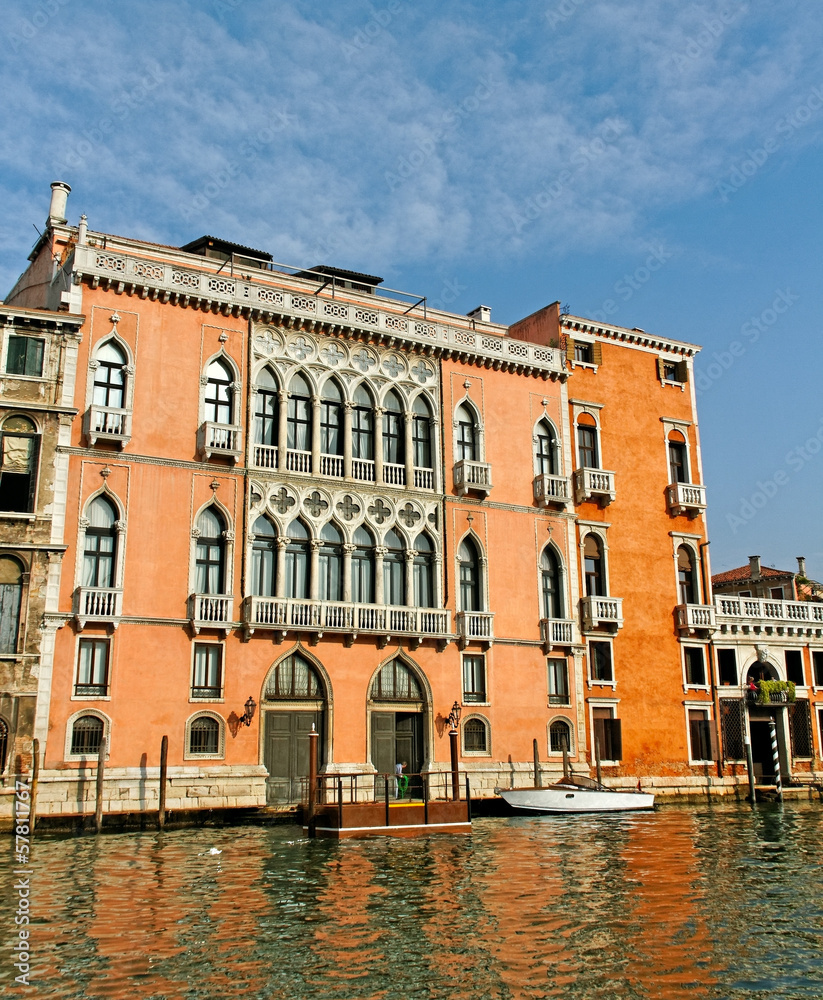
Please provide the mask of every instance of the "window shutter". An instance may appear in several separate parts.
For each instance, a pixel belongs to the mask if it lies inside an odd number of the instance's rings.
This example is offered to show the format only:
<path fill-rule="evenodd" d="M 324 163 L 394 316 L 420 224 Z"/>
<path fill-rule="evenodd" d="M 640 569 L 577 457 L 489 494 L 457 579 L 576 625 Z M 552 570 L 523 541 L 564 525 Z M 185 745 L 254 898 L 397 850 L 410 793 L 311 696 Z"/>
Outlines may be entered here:
<path fill-rule="evenodd" d="M 605 740 L 608 751 L 606 759 L 618 761 L 622 759 L 622 731 L 620 719 L 611 718 L 602 720 L 604 725 Z"/>
<path fill-rule="evenodd" d="M 688 383 L 688 363 L 685 361 L 679 361 L 676 366 L 676 373 L 677 381 L 684 383 Z"/>
<path fill-rule="evenodd" d="M 574 361 L 575 353 L 575 343 L 572 337 L 566 336 L 566 359 L 570 361 Z"/>
<path fill-rule="evenodd" d="M 661 381 L 666 379 L 665 370 L 665 363 L 663 358 L 658 357 L 657 362 L 658 377 Z"/>
<path fill-rule="evenodd" d="M 713 722 L 707 721 L 706 723 L 708 734 L 710 758 L 715 761 L 719 758 L 718 749 L 717 732 L 716 727 Z"/>
<path fill-rule="evenodd" d="M 598 365 L 602 364 L 602 346 L 598 341 L 592 342 L 592 362 L 594 365 Z"/>

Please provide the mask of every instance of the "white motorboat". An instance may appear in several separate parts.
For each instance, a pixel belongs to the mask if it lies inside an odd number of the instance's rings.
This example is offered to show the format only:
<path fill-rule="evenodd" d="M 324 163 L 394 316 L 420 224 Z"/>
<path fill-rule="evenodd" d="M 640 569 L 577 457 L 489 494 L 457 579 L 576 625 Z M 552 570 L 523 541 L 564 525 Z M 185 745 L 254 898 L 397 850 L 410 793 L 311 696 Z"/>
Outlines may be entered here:
<path fill-rule="evenodd" d="M 655 795 L 636 790 L 614 790 L 583 776 L 570 775 L 552 786 L 495 790 L 513 809 L 531 812 L 544 813 L 604 812 L 653 809 Z"/>

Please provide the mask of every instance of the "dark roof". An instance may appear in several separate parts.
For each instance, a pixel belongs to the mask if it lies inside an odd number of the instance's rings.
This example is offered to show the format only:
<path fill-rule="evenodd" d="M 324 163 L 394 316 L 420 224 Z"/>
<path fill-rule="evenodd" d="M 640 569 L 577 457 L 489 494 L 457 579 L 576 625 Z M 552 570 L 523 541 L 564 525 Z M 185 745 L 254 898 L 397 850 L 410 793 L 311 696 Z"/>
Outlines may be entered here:
<path fill-rule="evenodd" d="M 228 255 L 233 253 L 243 256 L 269 261 L 273 260 L 272 254 L 263 251 L 208 235 L 204 235 L 179 248 L 185 252 L 199 254 L 208 247 Z"/>
<path fill-rule="evenodd" d="M 751 571 L 751 566 L 747 565 L 720 573 L 712 576 L 712 581 L 713 585 L 720 585 L 730 583 L 754 582 Z M 793 578 L 794 572 L 782 571 L 770 567 L 762 566 L 761 569 L 760 578 L 767 578 L 771 579 L 782 578 Z"/>
<path fill-rule="evenodd" d="M 304 271 L 299 272 L 294 276 L 304 278 L 314 278 L 316 274 L 321 274 L 327 276 L 331 276 L 358 283 L 375 286 L 383 282 L 383 278 L 376 276 L 325 265 L 317 265 Z"/>

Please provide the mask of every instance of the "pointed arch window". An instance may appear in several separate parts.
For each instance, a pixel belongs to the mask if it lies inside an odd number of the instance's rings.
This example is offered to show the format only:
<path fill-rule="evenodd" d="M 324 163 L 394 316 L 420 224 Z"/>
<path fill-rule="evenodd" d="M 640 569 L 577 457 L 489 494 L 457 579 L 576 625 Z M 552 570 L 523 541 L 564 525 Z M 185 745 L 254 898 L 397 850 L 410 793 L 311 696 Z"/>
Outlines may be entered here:
<path fill-rule="evenodd" d="M 403 407 L 396 393 L 392 389 L 385 398 L 384 405 L 385 411 L 383 419 L 383 457 L 385 462 L 393 464 L 403 464 L 405 460 L 405 438 L 403 414 Z"/>
<path fill-rule="evenodd" d="M 228 364 L 219 357 L 211 362 L 207 370 L 207 382 L 204 400 L 205 404 L 205 422 L 229 425 L 234 424 L 233 415 L 233 398 L 232 385 L 234 380 L 232 371 Z"/>
<path fill-rule="evenodd" d="M 356 529 L 353 536 L 354 548 L 351 554 L 351 599 L 356 603 L 373 604 L 375 597 L 374 546 L 374 540 L 366 527 L 361 526 Z"/>
<path fill-rule="evenodd" d="M 329 522 L 322 529 L 320 535 L 321 543 L 318 555 L 318 599 L 325 601 L 343 601 L 343 559 L 342 536 L 339 530 L 333 523 Z"/>
<path fill-rule="evenodd" d="M 198 594 L 223 594 L 225 583 L 225 540 L 226 524 L 221 514 L 213 505 L 205 509 L 198 518 L 197 527 L 199 531 L 196 548 L 195 572 L 196 576 L 195 589 Z"/>
<path fill-rule="evenodd" d="M 33 422 L 23 415 L 15 415 L 7 418 L 3 423 L 0 438 L 0 511 L 30 513 L 34 511 L 34 505 L 39 446 L 39 436 Z"/>
<path fill-rule="evenodd" d="M 352 410 L 352 458 L 370 461 L 374 460 L 374 417 L 373 402 L 368 390 L 361 384 L 356 390 L 354 396 L 354 406 Z"/>
<path fill-rule="evenodd" d="M 599 539 L 594 534 L 587 534 L 584 540 L 584 568 L 586 596 L 605 596 L 602 549 Z"/>
<path fill-rule="evenodd" d="M 414 467 L 428 469 L 433 468 L 431 434 L 431 411 L 425 398 L 421 395 L 416 398 L 413 407 L 413 417 L 412 436 L 414 452 Z"/>
<path fill-rule="evenodd" d="M 296 653 L 279 662 L 269 676 L 265 692 L 265 700 L 324 699 L 324 687 L 316 670 L 305 658 Z"/>
<path fill-rule="evenodd" d="M 300 374 L 296 374 L 291 378 L 287 411 L 287 448 L 302 451 L 311 451 L 311 417 L 312 413 L 311 394 L 308 384 Z"/>
<path fill-rule="evenodd" d="M 555 433 L 548 421 L 543 420 L 538 424 L 536 438 L 536 457 L 537 473 L 544 475 L 557 475 L 557 443 Z"/>
<path fill-rule="evenodd" d="M 679 599 L 681 604 L 697 604 L 697 592 L 692 554 L 686 546 L 680 546 L 677 551 Z"/>
<path fill-rule="evenodd" d="M 100 346 L 96 353 L 96 360 L 98 364 L 94 377 L 93 392 L 93 405 L 121 409 L 125 407 L 126 371 L 127 355 L 115 341 L 109 340 Z"/>
<path fill-rule="evenodd" d="M 458 461 L 463 460 L 478 461 L 479 453 L 474 414 L 466 403 L 461 403 L 456 412 L 457 430 L 456 448 Z"/>
<path fill-rule="evenodd" d="M 549 545 L 544 549 L 541 559 L 541 581 L 543 612 L 543 617 L 547 619 L 562 619 L 564 615 L 562 587 L 562 581 L 559 560 Z"/>
<path fill-rule="evenodd" d="M 257 376 L 257 390 L 255 395 L 254 426 L 255 443 L 272 447 L 277 445 L 278 435 L 278 418 L 279 408 L 277 383 L 272 372 L 268 367 L 264 367 Z"/>
<path fill-rule="evenodd" d="M 323 386 L 321 395 L 320 420 L 321 453 L 325 455 L 334 455 L 338 456 L 343 454 L 343 430 L 342 405 L 343 399 L 341 391 L 335 380 L 329 377 Z"/>
<path fill-rule="evenodd" d="M 399 606 L 405 604 L 405 555 L 403 542 L 399 535 L 391 528 L 386 534 L 384 544 L 386 550 L 383 558 L 384 604 Z"/>
<path fill-rule="evenodd" d="M 423 692 L 419 682 L 409 667 L 397 658 L 383 665 L 372 683 L 371 698 L 375 701 L 408 701 L 419 702 L 424 700 Z"/>
<path fill-rule="evenodd" d="M 82 586 L 92 588 L 115 588 L 116 558 L 116 528 L 117 512 L 111 501 L 104 496 L 99 496 L 87 507 L 88 526 L 85 533 Z"/>
<path fill-rule="evenodd" d="M 289 598 L 307 599 L 310 595 L 310 550 L 309 533 L 305 525 L 299 519 L 295 519 L 289 526 L 287 531 L 288 539 L 285 555 L 285 596 Z"/>
<path fill-rule="evenodd" d="M 253 528 L 254 539 L 252 545 L 252 594 L 256 596 L 271 597 L 275 596 L 276 565 L 276 531 L 271 521 L 263 515 L 256 519 Z"/>
<path fill-rule="evenodd" d="M 681 431 L 674 430 L 669 434 L 668 443 L 670 478 L 670 483 L 689 483 L 689 476 L 686 441 Z"/>
<path fill-rule="evenodd" d="M 464 612 L 480 612 L 483 608 L 479 552 L 475 543 L 471 538 L 465 538 L 458 549 L 460 600 L 460 610 Z"/>
<path fill-rule="evenodd" d="M 415 554 L 413 563 L 414 603 L 417 607 L 429 608 L 434 607 L 434 554 L 431 541 L 425 533 L 421 533 L 417 538 L 414 544 Z"/>
<path fill-rule="evenodd" d="M 600 465 L 597 431 L 596 423 L 590 414 L 583 414 L 578 418 L 577 431 L 579 464 L 581 468 L 599 469 Z"/>
<path fill-rule="evenodd" d="M 16 558 L 2 556 L 0 560 L 0 653 L 12 654 L 17 652 L 23 582 L 23 568 Z"/>

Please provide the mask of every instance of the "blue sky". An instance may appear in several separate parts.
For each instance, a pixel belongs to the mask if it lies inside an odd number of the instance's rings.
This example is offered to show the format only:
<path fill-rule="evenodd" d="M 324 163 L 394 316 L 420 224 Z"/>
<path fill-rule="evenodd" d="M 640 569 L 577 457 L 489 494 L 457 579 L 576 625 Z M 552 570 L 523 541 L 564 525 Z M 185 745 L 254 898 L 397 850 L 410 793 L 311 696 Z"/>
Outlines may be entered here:
<path fill-rule="evenodd" d="M 178 245 L 206 232 L 272 252 L 276 260 L 308 265 L 325 262 L 368 272 L 461 313 L 488 303 L 495 321 L 509 323 L 558 298 L 575 313 L 702 344 L 697 380 L 714 572 L 744 563 L 750 553 L 789 570 L 805 554 L 810 574 L 823 580 L 820 498 L 823 479 L 821 196 L 823 129 L 823 20 L 817 0 L 771 4 L 564 0 L 450 0 L 340 0 L 333 4 L 270 0 L 133 0 L 128 4 L 67 0 L 9 0 L 4 4 L 0 160 L 0 293 L 9 291 L 45 218 L 51 180 L 68 181 L 71 222 L 85 212 L 92 228 Z"/>

